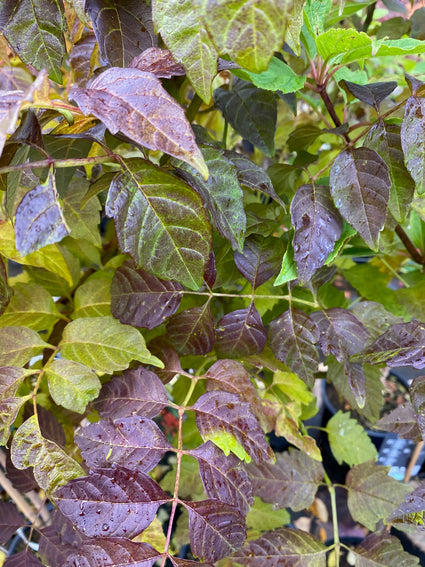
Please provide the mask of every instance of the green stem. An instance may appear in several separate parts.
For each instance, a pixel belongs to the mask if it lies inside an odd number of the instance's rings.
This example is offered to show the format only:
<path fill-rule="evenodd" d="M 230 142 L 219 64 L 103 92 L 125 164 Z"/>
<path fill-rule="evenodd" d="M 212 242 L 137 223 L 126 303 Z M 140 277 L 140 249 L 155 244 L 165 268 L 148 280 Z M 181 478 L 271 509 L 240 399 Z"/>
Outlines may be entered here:
<path fill-rule="evenodd" d="M 316 308 L 321 307 L 318 303 L 310 301 L 297 298 L 291 295 L 262 295 L 240 294 L 223 293 L 209 292 L 200 292 L 183 290 L 178 293 L 185 294 L 213 297 L 243 298 L 244 299 L 273 299 L 291 301 L 301 304 Z"/>
<path fill-rule="evenodd" d="M 80 166 L 91 165 L 110 162 L 113 160 L 118 160 L 114 153 L 109 155 L 103 155 L 84 158 L 66 159 L 53 159 L 53 158 L 32 162 L 30 162 L 9 166 L 0 167 L 0 175 L 13 172 L 34 168 L 40 168 L 53 166 L 56 168 L 79 167 Z"/>
<path fill-rule="evenodd" d="M 381 262 L 385 265 L 388 270 L 407 288 L 409 288 L 410 284 L 386 261 L 383 257 L 380 257 Z"/>
<path fill-rule="evenodd" d="M 195 94 L 192 99 L 186 111 L 186 116 L 187 120 L 191 123 L 193 121 L 203 102 L 199 95 Z"/>
<path fill-rule="evenodd" d="M 324 478 L 327 485 L 330 496 L 331 502 L 331 509 L 332 515 L 333 529 L 335 552 L 335 558 L 336 560 L 335 567 L 340 567 L 340 560 L 339 562 L 340 555 L 340 544 L 338 524 L 337 507 L 335 486 L 332 483 L 325 470 L 324 474 Z"/>

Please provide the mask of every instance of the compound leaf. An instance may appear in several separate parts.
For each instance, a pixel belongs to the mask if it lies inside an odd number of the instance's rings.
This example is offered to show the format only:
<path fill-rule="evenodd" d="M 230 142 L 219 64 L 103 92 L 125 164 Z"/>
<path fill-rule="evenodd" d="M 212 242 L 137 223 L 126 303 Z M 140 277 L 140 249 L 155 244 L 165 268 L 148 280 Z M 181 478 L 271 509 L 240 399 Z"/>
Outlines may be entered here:
<path fill-rule="evenodd" d="M 259 314 L 253 302 L 249 307 L 228 313 L 221 318 L 216 327 L 216 337 L 215 348 L 219 356 L 227 356 L 240 358 L 261 352 L 264 348 L 267 338 L 267 334 Z"/>
<path fill-rule="evenodd" d="M 210 102 L 212 94 L 212 82 L 217 72 L 217 62 L 218 54 L 202 22 L 196 6 L 191 0 L 153 0 L 153 16 L 159 33 L 177 61 L 181 63 L 185 69 L 188 77 L 197 93 L 206 103 Z"/>
<path fill-rule="evenodd" d="M 174 314 L 179 307 L 182 295 L 182 287 L 175 281 L 164 281 L 141 269 L 137 270 L 133 262 L 127 260 L 115 273 L 111 285 L 111 313 L 123 323 L 151 329 L 159 325 L 167 318 Z"/>
<path fill-rule="evenodd" d="M 222 112 L 225 119 L 242 137 L 247 139 L 267 156 L 272 157 L 274 153 L 274 142 L 277 120 L 277 102 L 274 93 L 257 88 L 251 83 L 238 78 L 233 82 L 232 92 L 221 86 L 214 91 L 214 101 L 216 105 Z"/>
<path fill-rule="evenodd" d="M 330 197 L 329 188 L 322 185 L 308 184 L 300 186 L 291 202 L 291 217 L 295 230 L 293 242 L 294 254 L 294 259 L 297 264 L 297 273 L 300 284 L 305 284 L 310 281 L 316 270 L 324 265 L 329 254 L 333 251 L 335 243 L 342 234 L 342 220 Z"/>
<path fill-rule="evenodd" d="M 62 514 L 71 521 L 78 530 L 88 537 L 126 537 L 131 539 L 147 528 L 154 518 L 159 506 L 169 501 L 169 496 L 161 489 L 159 485 L 146 474 L 139 471 L 117 466 L 113 469 L 95 469 L 89 476 L 72 480 L 55 491 L 53 498 Z"/>
<path fill-rule="evenodd" d="M 376 449 L 367 433 L 357 420 L 351 418 L 349 414 L 338 411 L 328 422 L 326 427 L 332 452 L 339 464 L 345 462 L 351 467 L 372 459 L 376 459 L 377 455 Z"/>
<path fill-rule="evenodd" d="M 366 526 L 369 530 L 374 531 L 379 520 L 385 520 L 412 490 L 412 487 L 403 484 L 388 475 L 389 467 L 385 467 L 375 464 L 374 460 L 358 464 L 349 471 L 346 478 L 346 486 L 348 490 L 348 506 L 351 514 L 354 520 Z"/>
<path fill-rule="evenodd" d="M 17 208 L 16 212 L 15 227 L 16 247 L 19 253 L 24 256 L 41 248 L 49 244 L 53 244 L 60 241 L 70 233 L 59 201 L 59 197 L 57 192 L 53 170 L 50 169 L 45 182 L 38 185 L 26 194 Z"/>
<path fill-rule="evenodd" d="M 270 345 L 276 358 L 281 361 L 286 363 L 293 372 L 294 372 L 308 384 L 312 386 L 314 381 L 314 373 L 317 372 L 317 368 L 319 361 L 319 355 L 317 349 L 314 345 L 319 341 L 319 331 L 315 322 L 306 314 L 296 309 L 292 309 L 287 311 L 269 324 L 269 335 Z"/>
<path fill-rule="evenodd" d="M 106 213 L 115 219 L 118 240 L 122 251 L 130 254 L 138 266 L 165 280 L 175 279 L 195 291 L 202 285 L 204 269 L 209 257 L 211 248 L 211 228 L 201 198 L 191 187 L 171 174 L 146 161 L 137 160 L 127 164 L 126 170 L 114 179 L 109 190 L 106 208 Z"/>
<path fill-rule="evenodd" d="M 323 469 L 322 464 L 313 459 L 303 452 L 290 448 L 288 452 L 277 455 L 276 463 L 262 463 L 258 464 L 250 463 L 247 468 L 252 484 L 253 493 L 267 503 L 271 503 L 280 508 L 291 507 L 295 512 L 310 507 L 314 500 L 320 482 L 323 478 Z"/>
<path fill-rule="evenodd" d="M 268 566 L 273 567 L 277 567 L 283 565 L 290 567 L 326 567 L 326 546 L 309 533 L 299 530 L 287 528 L 282 528 L 266 533 L 258 539 L 250 542 L 239 551 L 233 554 L 232 559 L 237 564 L 242 564 L 248 567 L 263 567 L 266 561 Z"/>
<path fill-rule="evenodd" d="M 137 329 L 128 325 L 123 325 L 111 316 L 107 317 L 86 317 L 74 320 L 65 327 L 61 343 L 61 352 L 63 357 L 85 365 L 94 370 L 103 373 L 111 374 L 115 371 L 127 369 L 132 360 L 137 360 L 144 363 L 162 367 L 163 363 L 147 350 L 143 337 Z"/>
<path fill-rule="evenodd" d="M 113 67 L 103 72 L 91 83 L 89 88 L 71 88 L 70 98 L 74 99 L 85 115 L 92 114 L 102 121 L 113 135 L 120 131 L 138 144 L 153 150 L 159 150 L 193 165 L 204 177 L 208 177 L 208 171 L 201 153 L 196 144 L 194 135 L 182 108 L 163 88 L 160 81 L 155 75 L 133 68 L 121 68 Z"/>
<path fill-rule="evenodd" d="M 391 183 L 386 162 L 374 150 L 364 147 L 343 151 L 331 166 L 330 175 L 330 184 L 331 194 L 336 206 L 340 211 L 345 220 L 353 226 L 371 249 L 377 249 L 379 234 L 385 223 Z"/>
<path fill-rule="evenodd" d="M 86 10 L 92 22 L 98 44 L 101 57 L 112 66 L 119 67 L 128 67 L 130 61 L 142 51 L 157 44 L 157 39 L 154 33 L 152 19 L 150 3 L 145 1 L 133 0 L 90 0 L 87 4 Z"/>
<path fill-rule="evenodd" d="M 237 394 L 220 391 L 214 391 L 203 394 L 192 407 L 196 414 L 196 424 L 204 440 L 213 440 L 215 434 L 224 431 L 236 439 L 255 462 L 268 461 L 273 460 L 273 453 L 255 416 L 251 413 L 250 406 L 247 402 L 243 402 Z"/>
<path fill-rule="evenodd" d="M 192 552 L 203 561 L 203 560 L 214 562 L 232 553 L 242 546 L 246 538 L 246 534 L 244 517 L 241 513 L 238 508 L 217 500 L 213 499 L 196 502 L 183 502 L 189 513 L 189 533 Z"/>
<path fill-rule="evenodd" d="M 117 419 L 129 416 L 134 413 L 142 415 L 148 418 L 155 417 L 164 408 L 168 405 L 168 396 L 164 386 L 155 373 L 140 366 L 136 369 L 127 370 L 120 376 L 114 376 L 111 381 L 104 385 L 97 400 L 92 403 L 95 408 L 103 418 Z"/>
<path fill-rule="evenodd" d="M 259 235 L 252 235 L 245 240 L 242 252 L 235 251 L 234 258 L 237 268 L 255 289 L 267 281 L 277 273 L 281 265 L 283 254 L 283 247 L 282 240 L 277 238 L 266 238 Z"/>
<path fill-rule="evenodd" d="M 166 451 L 171 450 L 171 446 L 155 422 L 149 419 L 135 415 L 114 420 L 101 420 L 96 423 L 92 423 L 76 431 L 75 441 L 79 447 L 82 455 L 87 464 L 92 468 L 108 467 L 115 464 L 125 463 L 127 468 L 140 470 L 147 473 L 157 464 Z"/>
<path fill-rule="evenodd" d="M 178 352 L 183 355 L 204 355 L 210 352 L 214 345 L 214 323 L 209 306 L 209 302 L 200 307 L 195 307 L 184 310 L 171 318 L 167 325 L 167 334 L 173 345 Z"/>
<path fill-rule="evenodd" d="M 424 149 L 425 139 L 425 101 L 422 97 L 412 96 L 407 100 L 404 117 L 401 126 L 401 144 L 403 151 L 405 164 L 415 183 L 418 194 L 422 195 L 425 191 L 425 153 Z"/>
<path fill-rule="evenodd" d="M 66 53 L 65 40 L 63 35 L 64 23 L 63 7 L 58 0 L 43 0 L 36 2 L 29 0 L 23 0 L 17 3 L 13 2 L 3 2 L 0 12 L 0 29 L 24 63 L 32 65 L 38 70 L 47 69 L 50 79 L 62 84 L 61 66 L 63 57 Z"/>
<path fill-rule="evenodd" d="M 61 359 L 54 359 L 45 369 L 47 379 L 50 393 L 54 401 L 65 408 L 78 413 L 83 414 L 88 403 L 98 397 L 101 388 L 101 384 L 95 372 L 85 365 L 71 360 Z"/>

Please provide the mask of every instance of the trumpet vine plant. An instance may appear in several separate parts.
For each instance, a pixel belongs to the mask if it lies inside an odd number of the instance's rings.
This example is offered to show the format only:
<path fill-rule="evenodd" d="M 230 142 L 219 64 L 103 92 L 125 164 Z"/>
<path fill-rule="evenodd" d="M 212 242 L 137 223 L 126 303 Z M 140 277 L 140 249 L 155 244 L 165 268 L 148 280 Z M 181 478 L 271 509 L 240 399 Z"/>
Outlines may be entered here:
<path fill-rule="evenodd" d="M 381 418 L 382 378 L 393 366 L 425 368 L 425 8 L 399 0 L 4 0 L 0 2 L 0 423 L 1 459 L 0 543 L 5 554 L 14 532 L 26 526 L 27 545 L 6 557 L 4 567 L 174 566 L 319 567 L 338 565 L 343 547 L 330 456 L 307 423 L 318 411 L 317 385 L 327 379 L 355 411 L 380 427 L 421 444 L 425 437 L 425 377 L 416 377 L 410 386 L 410 400 Z M 335 460 L 348 468 L 344 488 L 351 518 L 364 528 L 365 538 L 353 552 L 356 566 L 411 567 L 420 559 L 407 553 L 389 529 L 424 530 L 425 486 L 413 487 L 388 475 L 388 467 L 377 464 L 377 450 L 353 414 L 339 411 L 322 428 Z M 313 507 L 319 491 L 328 491 L 333 525 L 332 540 L 298 528 L 294 516 Z M 284 438 L 290 448 L 276 455 L 269 442 L 270 434 Z"/>

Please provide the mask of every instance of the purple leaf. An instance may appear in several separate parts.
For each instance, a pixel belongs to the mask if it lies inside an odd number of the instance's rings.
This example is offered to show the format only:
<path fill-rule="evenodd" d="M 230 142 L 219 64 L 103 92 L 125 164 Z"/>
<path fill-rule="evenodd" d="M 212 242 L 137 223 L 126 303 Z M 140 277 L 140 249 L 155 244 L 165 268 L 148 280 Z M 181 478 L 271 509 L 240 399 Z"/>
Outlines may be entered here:
<path fill-rule="evenodd" d="M 262 352 L 264 348 L 267 338 L 267 334 L 259 314 L 253 302 L 248 308 L 234 311 L 223 316 L 217 324 L 216 331 L 216 341 L 215 348 L 219 356 L 229 356 L 239 358 Z"/>
<path fill-rule="evenodd" d="M 64 517 L 59 510 L 55 509 L 52 513 L 51 518 L 51 525 L 45 528 L 40 531 L 40 539 L 38 552 L 41 558 L 46 564 L 54 566 L 60 566 L 64 564 L 68 555 L 80 547 L 86 538 L 75 529 L 70 521 Z"/>
<path fill-rule="evenodd" d="M 8 502 L 0 501 L 0 544 L 5 545 L 13 535 L 18 528 L 25 525 L 25 520 L 18 511 L 15 504 L 12 502 Z"/>
<path fill-rule="evenodd" d="M 93 62 L 92 57 L 97 45 L 95 34 L 92 32 L 85 32 L 82 36 L 73 46 L 69 58 L 70 66 L 73 72 L 73 77 L 77 85 L 81 87 L 85 87 L 93 72 Z"/>
<path fill-rule="evenodd" d="M 374 566 L 397 567 L 416 567 L 420 564 L 418 557 L 411 555 L 403 550 L 402 544 L 398 538 L 387 533 L 383 532 L 369 534 L 353 551 L 355 559 L 355 563 L 356 567 L 369 567 Z"/>
<path fill-rule="evenodd" d="M 209 301 L 202 306 L 190 308 L 183 311 L 172 317 L 167 324 L 167 333 L 170 340 L 178 352 L 183 355 L 204 355 L 210 352 L 214 345 L 214 322 L 211 314 Z"/>
<path fill-rule="evenodd" d="M 150 72 L 158 77 L 165 78 L 170 78 L 174 76 L 178 76 L 185 75 L 185 71 L 181 64 L 176 62 L 173 57 L 171 51 L 157 47 L 152 47 L 145 50 L 133 59 L 128 66 L 131 68 L 136 68 L 142 71 Z"/>
<path fill-rule="evenodd" d="M 111 184 L 106 205 L 106 214 L 114 218 L 118 240 L 121 250 L 130 254 L 138 266 L 166 280 L 177 280 L 191 289 L 197 290 L 202 284 L 205 267 L 210 255 L 212 230 L 201 198 L 193 188 L 170 173 L 145 160 L 135 159 L 126 161 L 126 170 L 115 177 Z"/>
<path fill-rule="evenodd" d="M 416 443 L 422 442 L 422 435 L 418 426 L 418 416 L 409 401 L 405 403 L 401 404 L 374 423 L 374 427 L 378 428 L 379 430 L 393 432 L 397 433 L 398 437 L 407 439 L 411 439 Z"/>
<path fill-rule="evenodd" d="M 14 397 L 20 385 L 23 381 L 29 374 L 28 370 L 22 368 L 10 366 L 4 366 L 0 368 L 0 397 Z"/>
<path fill-rule="evenodd" d="M 193 165 L 205 178 L 209 174 L 202 155 L 197 146 L 193 132 L 182 108 L 163 88 L 159 79 L 153 74 L 130 68 L 118 68 L 114 67 L 106 70 L 95 79 L 87 89 L 73 88 L 70 92 L 70 98 L 74 99 L 85 115 L 92 114 L 101 120 L 113 134 L 121 131 L 135 142 L 152 150 L 159 150 Z"/>
<path fill-rule="evenodd" d="M 286 528 L 281 528 L 270 532 L 266 533 L 256 540 L 250 542 L 232 556 L 233 561 L 238 564 L 242 564 L 247 567 L 285 567 L 326 567 L 326 553 L 327 549 L 324 544 L 308 533 L 303 531 Z"/>
<path fill-rule="evenodd" d="M 425 100 L 420 96 L 411 96 L 406 103 L 405 112 L 401 127 L 401 143 L 404 155 L 404 159 L 407 169 L 411 175 L 415 182 L 417 192 L 421 196 L 425 191 L 425 154 L 424 150 L 425 136 Z"/>
<path fill-rule="evenodd" d="M 205 268 L 204 280 L 208 287 L 212 289 L 214 285 L 217 275 L 217 269 L 216 267 L 214 251 L 212 249 Z"/>
<path fill-rule="evenodd" d="M 166 384 L 172 380 L 176 375 L 184 373 L 180 363 L 180 360 L 178 355 L 166 337 L 166 335 L 163 335 L 154 339 L 149 344 L 149 350 L 162 360 L 164 364 L 164 369 L 157 369 L 157 373 L 163 384 Z"/>
<path fill-rule="evenodd" d="M 246 279 L 250 282 L 254 289 L 261 285 L 277 274 L 281 266 L 284 250 L 282 240 L 277 238 L 265 238 L 259 235 L 253 235 L 245 240 L 243 251 L 234 253 L 234 259 L 238 269 Z"/>
<path fill-rule="evenodd" d="M 27 549 L 22 551 L 7 558 L 4 563 L 4 567 L 42 567 L 42 564 L 38 558 L 34 554 L 31 550 Z"/>
<path fill-rule="evenodd" d="M 115 419 L 129 416 L 136 413 L 146 417 L 151 418 L 159 414 L 162 409 L 168 405 L 168 400 L 167 393 L 164 386 L 155 373 L 141 366 L 136 369 L 124 371 L 122 375 L 113 377 L 111 381 L 103 386 L 98 399 L 93 402 L 95 408 L 103 418 Z"/>
<path fill-rule="evenodd" d="M 126 468 L 135 469 L 148 473 L 159 461 L 165 452 L 171 449 L 171 446 L 155 422 L 150 419 L 134 416 L 108 421 L 104 420 L 90 424 L 76 431 L 75 441 L 79 447 L 83 457 L 89 467 L 94 468 L 111 466 L 115 464 L 125 463 Z"/>
<path fill-rule="evenodd" d="M 199 447 L 190 451 L 189 454 L 196 458 L 199 463 L 201 479 L 207 496 L 234 506 L 238 508 L 243 514 L 247 514 L 253 503 L 252 488 L 251 483 L 244 465 L 238 458 L 231 454 L 227 456 L 216 446 L 212 442 L 208 441 Z"/>
<path fill-rule="evenodd" d="M 159 325 L 167 318 L 176 312 L 180 304 L 182 287 L 176 281 L 165 281 L 140 269 L 136 269 L 133 262 L 127 260 L 115 273 L 111 285 L 111 309 L 113 316 L 119 319 L 121 323 L 151 329 Z"/>
<path fill-rule="evenodd" d="M 38 185 L 26 194 L 17 208 L 15 223 L 16 247 L 20 254 L 24 256 L 41 248 L 49 244 L 53 244 L 60 241 L 70 233 L 65 220 L 56 189 L 54 174 L 50 168 L 46 181 Z"/>
<path fill-rule="evenodd" d="M 414 491 L 408 494 L 404 502 L 394 511 L 390 515 L 386 520 L 397 526 L 397 524 L 411 525 L 417 523 L 417 520 L 422 517 L 422 522 L 425 509 L 425 485 L 423 482 L 418 486 L 416 487 Z M 419 518 L 414 515 L 419 512 Z"/>
<path fill-rule="evenodd" d="M 91 472 L 89 476 L 72 480 L 66 485 L 55 491 L 53 498 L 59 509 L 74 525 L 80 532 L 89 537 L 127 537 L 131 539 L 148 527 L 153 520 L 159 506 L 169 501 L 169 496 L 147 475 L 139 471 L 135 471 L 122 467 L 113 469 L 98 469 Z"/>
<path fill-rule="evenodd" d="M 419 376 L 414 378 L 410 385 L 409 390 L 411 402 L 413 407 L 418 414 L 425 414 L 425 376 Z"/>
<path fill-rule="evenodd" d="M 6 473 L 8 478 L 12 483 L 14 488 L 20 492 L 23 493 L 39 488 L 38 484 L 35 479 L 32 467 L 21 470 L 16 468 L 11 460 L 10 449 L 8 449 L 6 455 Z"/>
<path fill-rule="evenodd" d="M 192 553 L 203 561 L 209 561 L 214 562 L 230 554 L 240 548 L 244 543 L 246 536 L 245 524 L 244 517 L 236 507 L 213 499 L 197 502 L 183 502 L 189 513 L 189 529 L 190 541 Z"/>
<path fill-rule="evenodd" d="M 382 101 L 392 93 L 397 86 L 397 82 L 393 81 L 385 82 L 379 82 L 361 85 L 345 80 L 343 82 L 350 93 L 361 101 L 376 109 L 379 113 L 379 106 Z"/>
<path fill-rule="evenodd" d="M 207 439 L 215 433 L 224 431 L 233 435 L 255 462 L 268 461 L 273 460 L 274 455 L 256 418 L 250 411 L 250 404 L 242 401 L 238 395 L 220 391 L 204 393 L 191 408 L 196 411 L 196 423 L 203 438 Z"/>
<path fill-rule="evenodd" d="M 78 551 L 73 552 L 68 557 L 64 567 L 91 567 L 97 565 L 107 567 L 122 567 L 126 565 L 134 567 L 153 567 L 156 561 L 161 558 L 161 554 L 147 543 L 140 543 L 131 541 L 123 537 L 110 538 L 100 537 L 94 540 L 84 542 Z"/>
<path fill-rule="evenodd" d="M 379 234 L 384 225 L 387 212 L 387 206 L 391 184 L 388 167 L 384 160 L 372 149 L 364 147 L 343 151 L 331 166 L 330 175 L 330 183 L 331 193 L 336 206 L 340 211 L 345 220 L 357 230 L 359 234 L 372 249 L 377 249 Z"/>
<path fill-rule="evenodd" d="M 354 357 L 353 360 L 359 360 L 368 362 L 372 364 L 377 364 L 385 362 L 389 367 L 406 366 L 413 366 L 414 368 L 421 369 L 425 367 L 425 323 L 417 321 L 410 321 L 410 322 L 393 325 L 381 335 L 363 352 Z"/>
<path fill-rule="evenodd" d="M 121 67 L 127 67 L 132 59 L 142 51 L 157 44 L 157 38 L 154 32 L 150 2 L 136 0 L 90 0 L 86 5 L 86 10 L 92 22 L 97 41 L 99 46 L 100 56 L 112 66 Z"/>
<path fill-rule="evenodd" d="M 286 363 L 292 371 L 305 381 L 308 385 L 312 386 L 314 382 L 314 375 L 317 371 L 317 367 L 319 363 L 319 354 L 317 349 L 314 345 L 318 342 L 320 335 L 317 325 L 309 316 L 297 309 L 292 309 L 287 311 L 269 324 L 269 335 L 270 345 L 276 358 L 281 361 Z"/>
<path fill-rule="evenodd" d="M 293 242 L 294 254 L 294 259 L 297 264 L 297 271 L 299 282 L 303 285 L 310 281 L 316 270 L 324 265 L 329 254 L 333 251 L 335 243 L 341 235 L 342 229 L 342 219 L 331 199 L 328 186 L 308 184 L 300 186 L 291 202 L 291 217 L 295 230 Z"/>
<path fill-rule="evenodd" d="M 171 556 L 169 558 L 171 562 L 174 567 L 199 567 L 199 562 L 194 561 Z M 210 563 L 202 562 L 202 565 L 206 567 L 215 567 Z"/>
<path fill-rule="evenodd" d="M 260 497 L 264 502 L 271 503 L 280 508 L 290 507 L 295 511 L 300 511 L 311 506 L 314 500 L 320 482 L 323 478 L 323 468 L 321 463 L 314 460 L 301 451 L 290 449 L 288 453 L 279 454 L 275 463 L 247 464 L 247 470 L 252 482 L 254 495 Z"/>

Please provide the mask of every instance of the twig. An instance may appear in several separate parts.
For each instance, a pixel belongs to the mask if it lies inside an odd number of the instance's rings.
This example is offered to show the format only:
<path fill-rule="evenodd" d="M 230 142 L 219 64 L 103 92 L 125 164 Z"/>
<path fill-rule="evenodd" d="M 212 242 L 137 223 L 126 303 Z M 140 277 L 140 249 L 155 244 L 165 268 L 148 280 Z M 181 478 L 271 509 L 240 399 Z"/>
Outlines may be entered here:
<path fill-rule="evenodd" d="M 4 490 L 22 513 L 33 525 L 37 527 L 41 527 L 42 523 L 37 514 L 32 507 L 26 500 L 24 496 L 20 492 L 15 489 L 10 481 L 6 476 L 3 470 L 0 467 L 0 484 Z"/>
<path fill-rule="evenodd" d="M 425 262 L 424 259 L 418 250 L 417 250 L 404 230 L 400 225 L 395 226 L 395 231 L 403 243 L 412 259 L 417 263 L 424 266 Z"/>
<path fill-rule="evenodd" d="M 412 471 L 417 462 L 417 461 L 425 443 L 424 441 L 420 441 L 416 446 L 414 450 L 408 465 L 404 478 L 404 482 L 408 482 L 410 479 L 412 475 Z"/>

